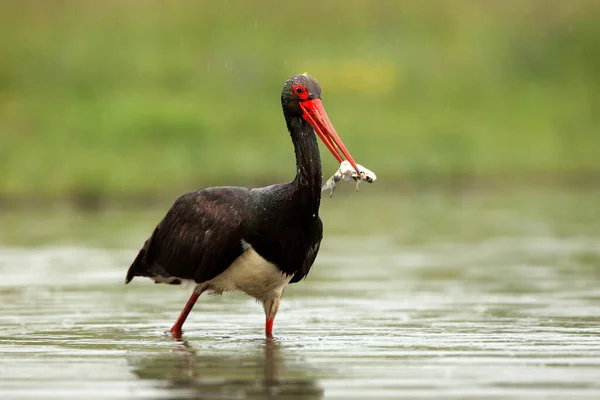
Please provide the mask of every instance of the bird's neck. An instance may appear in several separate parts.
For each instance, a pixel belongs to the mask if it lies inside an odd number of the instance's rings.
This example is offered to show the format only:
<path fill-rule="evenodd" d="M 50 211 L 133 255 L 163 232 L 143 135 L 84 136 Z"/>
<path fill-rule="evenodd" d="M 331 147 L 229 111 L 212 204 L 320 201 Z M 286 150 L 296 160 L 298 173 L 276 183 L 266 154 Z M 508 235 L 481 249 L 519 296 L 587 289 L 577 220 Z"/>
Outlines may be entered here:
<path fill-rule="evenodd" d="M 311 126 L 303 118 L 288 118 L 287 123 L 294 147 L 296 159 L 296 177 L 292 183 L 295 190 L 308 197 L 307 200 L 312 200 L 316 202 L 317 209 L 320 201 L 322 181 L 322 169 L 319 148 L 315 134 Z"/>

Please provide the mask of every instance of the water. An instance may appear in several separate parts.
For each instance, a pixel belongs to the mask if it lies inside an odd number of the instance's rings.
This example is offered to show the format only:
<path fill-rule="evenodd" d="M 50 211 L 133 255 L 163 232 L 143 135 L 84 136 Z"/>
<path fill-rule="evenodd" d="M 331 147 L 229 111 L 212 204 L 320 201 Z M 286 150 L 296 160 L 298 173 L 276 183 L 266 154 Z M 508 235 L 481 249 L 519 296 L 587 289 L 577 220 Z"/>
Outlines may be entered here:
<path fill-rule="evenodd" d="M 83 214 L 60 210 L 50 213 L 1 213 L 0 284 L 0 398 L 87 398 L 243 399 L 264 398 L 316 399 L 327 398 L 484 398 L 599 398 L 600 388 L 600 192 L 560 192 L 472 193 L 460 196 L 428 195 L 374 195 L 366 187 L 358 194 L 342 189 L 323 202 L 322 213 L 326 229 L 322 250 L 308 279 L 287 289 L 275 323 L 275 340 L 265 341 L 263 308 L 245 295 L 202 296 L 185 325 L 183 343 L 172 340 L 167 332 L 190 292 L 138 278 L 126 287 L 122 284 L 127 267 L 164 209 L 141 212 L 116 211 Z"/>

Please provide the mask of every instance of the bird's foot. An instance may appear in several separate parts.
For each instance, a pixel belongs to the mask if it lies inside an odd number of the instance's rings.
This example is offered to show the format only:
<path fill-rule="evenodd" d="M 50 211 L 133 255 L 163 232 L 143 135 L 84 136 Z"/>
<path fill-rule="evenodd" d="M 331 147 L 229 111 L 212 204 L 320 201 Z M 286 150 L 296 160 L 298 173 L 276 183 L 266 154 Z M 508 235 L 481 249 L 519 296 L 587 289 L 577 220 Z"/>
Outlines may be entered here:
<path fill-rule="evenodd" d="M 273 338 L 273 326 L 274 320 L 275 319 L 271 318 L 266 321 L 265 330 L 265 334 L 267 338 Z"/>
<path fill-rule="evenodd" d="M 179 341 L 183 340 L 182 339 L 182 331 L 181 327 L 175 325 L 170 329 L 170 333 L 173 339 Z"/>

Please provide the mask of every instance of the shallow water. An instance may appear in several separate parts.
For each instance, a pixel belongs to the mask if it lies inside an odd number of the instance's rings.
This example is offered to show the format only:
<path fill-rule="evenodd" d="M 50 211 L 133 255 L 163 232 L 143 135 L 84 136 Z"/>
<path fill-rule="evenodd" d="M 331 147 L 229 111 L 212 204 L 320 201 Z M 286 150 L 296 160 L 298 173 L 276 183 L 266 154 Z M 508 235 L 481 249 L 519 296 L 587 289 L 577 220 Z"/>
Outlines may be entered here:
<path fill-rule="evenodd" d="M 459 398 L 471 397 L 600 398 L 600 193 L 556 191 L 515 193 L 473 193 L 461 196 L 427 195 L 370 195 L 366 188 L 358 194 L 342 190 L 323 202 L 322 215 L 326 229 L 322 250 L 308 279 L 287 289 L 275 323 L 275 340 L 265 341 L 263 308 L 242 294 L 201 297 L 185 326 L 183 343 L 174 341 L 167 332 L 190 292 L 137 278 L 128 287 L 122 284 L 127 267 L 165 209 L 143 212 L 113 211 L 85 215 L 62 210 L 47 213 L 1 213 L 0 242 L 0 398 L 126 398 L 209 399 L 288 398 L 295 399 L 399 397 Z"/>

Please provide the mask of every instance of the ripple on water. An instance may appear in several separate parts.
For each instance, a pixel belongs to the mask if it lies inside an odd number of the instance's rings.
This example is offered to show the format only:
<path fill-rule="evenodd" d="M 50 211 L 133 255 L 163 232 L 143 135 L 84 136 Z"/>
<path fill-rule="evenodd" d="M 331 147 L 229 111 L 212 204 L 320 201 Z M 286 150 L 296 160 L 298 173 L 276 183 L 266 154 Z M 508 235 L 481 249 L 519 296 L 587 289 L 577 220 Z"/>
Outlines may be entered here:
<path fill-rule="evenodd" d="M 263 335 L 263 311 L 253 300 L 238 294 L 221 297 L 203 296 L 188 321 L 183 342 L 172 341 L 167 331 L 189 292 L 139 279 L 124 287 L 123 276 L 136 250 L 115 250 L 82 246 L 8 247 L 0 248 L 0 392 L 3 398 L 257 398 L 284 396 L 297 399 L 391 397 L 537 397 L 560 396 L 568 398 L 600 397 L 600 236 L 549 235 L 547 229 L 514 229 L 512 237 L 506 232 L 511 225 L 495 214 L 487 222 L 501 227 L 502 234 L 464 235 L 428 235 L 427 239 L 404 243 L 397 238 L 408 236 L 405 232 L 374 236 L 341 236 L 328 238 L 307 282 L 287 288 L 275 326 L 277 339 L 265 342 Z"/>

